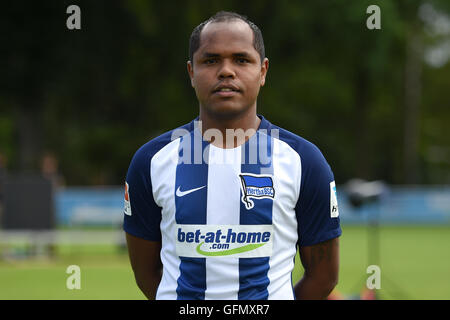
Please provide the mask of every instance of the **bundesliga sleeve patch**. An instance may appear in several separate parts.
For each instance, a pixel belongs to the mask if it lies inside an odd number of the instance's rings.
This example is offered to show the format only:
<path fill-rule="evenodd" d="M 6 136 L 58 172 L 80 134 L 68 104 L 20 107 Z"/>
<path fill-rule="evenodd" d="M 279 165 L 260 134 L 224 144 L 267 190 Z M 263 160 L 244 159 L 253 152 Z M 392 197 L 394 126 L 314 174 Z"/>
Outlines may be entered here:
<path fill-rule="evenodd" d="M 130 200 L 129 191 L 129 186 L 127 182 L 125 182 L 125 187 L 124 204 L 124 214 L 131 216 L 132 215 L 131 210 Z"/>
<path fill-rule="evenodd" d="M 331 218 L 335 218 L 339 216 L 338 206 L 337 197 L 337 193 L 336 188 L 335 181 L 331 181 L 333 182 L 330 182 L 330 214 Z"/>

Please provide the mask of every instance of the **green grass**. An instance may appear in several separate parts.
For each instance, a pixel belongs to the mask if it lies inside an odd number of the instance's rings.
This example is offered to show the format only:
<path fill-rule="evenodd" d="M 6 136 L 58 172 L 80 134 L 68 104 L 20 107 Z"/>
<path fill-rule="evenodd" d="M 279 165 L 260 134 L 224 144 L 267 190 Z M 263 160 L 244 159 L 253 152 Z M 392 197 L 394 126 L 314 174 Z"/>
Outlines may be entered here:
<path fill-rule="evenodd" d="M 9 262 L 4 261 L 0 262 L 0 299 L 110 299 L 145 299 L 144 295 L 137 288 L 128 258 L 127 253 L 119 252 L 115 247 L 109 246 L 73 246 L 60 248 L 56 258 L 50 259 L 46 258 Z M 81 289 L 68 290 L 66 286 L 66 281 L 70 274 L 65 273 L 68 265 L 79 265 L 81 272 Z"/>
<path fill-rule="evenodd" d="M 126 252 L 121 252 L 112 246 L 64 246 L 57 248 L 56 258 L 46 259 L 0 260 L 0 299 L 141 299 L 145 298 L 136 286 Z M 438 227 L 407 226 L 403 227 L 382 227 L 380 231 L 380 249 L 381 289 L 376 292 L 382 299 L 450 299 L 450 227 Z M 367 277 L 368 256 L 367 233 L 365 227 L 345 226 L 340 241 L 340 277 L 337 290 L 347 296 L 359 293 L 365 285 Z M 81 267 L 81 290 L 70 290 L 66 288 L 66 279 L 70 276 L 66 272 L 66 268 L 73 264 Z M 301 264 L 297 263 L 293 278 L 295 282 L 302 276 Z"/>
<path fill-rule="evenodd" d="M 381 271 L 381 289 L 377 291 L 377 295 L 383 299 L 450 299 L 450 226 L 441 227 L 411 226 L 386 226 L 380 228 L 379 237 L 380 256 L 379 263 Z M 340 240 L 340 272 L 337 290 L 347 296 L 358 294 L 366 286 L 366 281 L 370 274 L 365 273 L 369 263 L 368 234 L 366 227 L 354 226 L 348 226 L 343 229 L 343 234 Z M 301 265 L 297 263 L 293 278 L 294 282 L 301 277 L 302 271 Z"/>

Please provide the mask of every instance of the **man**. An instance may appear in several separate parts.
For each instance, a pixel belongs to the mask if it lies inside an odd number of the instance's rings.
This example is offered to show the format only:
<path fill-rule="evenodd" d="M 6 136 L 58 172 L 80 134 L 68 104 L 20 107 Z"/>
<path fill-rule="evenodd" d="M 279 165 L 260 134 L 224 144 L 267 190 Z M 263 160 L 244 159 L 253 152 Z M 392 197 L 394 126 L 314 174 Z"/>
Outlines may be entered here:
<path fill-rule="evenodd" d="M 190 59 L 186 66 L 199 102 L 199 116 L 195 121 L 155 138 L 140 148 L 133 157 L 126 180 L 124 225 L 131 263 L 138 286 L 149 299 L 325 299 L 337 283 L 339 262 L 338 239 L 341 233 L 333 174 L 322 154 L 314 145 L 298 136 L 276 126 L 257 114 L 257 97 L 260 89 L 265 83 L 269 62 L 265 57 L 262 36 L 257 26 L 238 14 L 227 12 L 220 12 L 195 28 L 190 38 Z M 297 247 L 305 270 L 303 278 L 293 287 L 291 278 Z"/>

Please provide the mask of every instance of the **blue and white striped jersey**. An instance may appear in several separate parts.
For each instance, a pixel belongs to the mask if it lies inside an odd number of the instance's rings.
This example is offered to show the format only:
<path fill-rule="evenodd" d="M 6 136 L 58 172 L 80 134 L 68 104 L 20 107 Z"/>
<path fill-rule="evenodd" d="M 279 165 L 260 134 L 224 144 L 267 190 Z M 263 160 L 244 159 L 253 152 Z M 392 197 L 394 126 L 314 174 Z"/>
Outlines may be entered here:
<path fill-rule="evenodd" d="M 291 273 L 293 269 L 297 245 L 308 246 L 340 236 L 341 232 L 333 172 L 318 148 L 304 139 L 272 124 L 260 115 L 261 121 L 260 127 L 248 141 L 239 147 L 228 149 L 219 148 L 203 140 L 195 120 L 184 126 L 164 134 L 148 142 L 137 151 L 132 160 L 126 178 L 124 229 L 127 233 L 148 240 L 162 242 L 161 257 L 163 265 L 163 275 L 157 291 L 156 299 L 294 299 Z"/>

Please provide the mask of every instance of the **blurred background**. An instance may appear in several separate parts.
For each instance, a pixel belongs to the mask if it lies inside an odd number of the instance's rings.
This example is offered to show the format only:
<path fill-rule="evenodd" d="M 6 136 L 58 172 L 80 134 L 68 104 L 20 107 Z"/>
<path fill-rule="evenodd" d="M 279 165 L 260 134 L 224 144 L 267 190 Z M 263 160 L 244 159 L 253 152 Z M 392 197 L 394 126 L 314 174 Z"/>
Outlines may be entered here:
<path fill-rule="evenodd" d="M 0 30 L 3 40 L 0 55 L 0 299 L 144 299 L 135 284 L 121 230 L 124 180 L 132 156 L 141 145 L 160 134 L 190 121 L 198 115 L 198 105 L 186 71 L 189 37 L 194 27 L 220 10 L 234 11 L 249 17 L 262 31 L 270 64 L 267 80 L 258 100 L 258 112 L 274 123 L 308 139 L 320 148 L 333 169 L 337 183 L 342 227 L 340 281 L 332 297 L 350 299 L 372 298 L 389 299 L 450 299 L 450 2 L 445 0 L 237 1 L 12 1 L 0 11 Z M 364 189 L 364 184 L 354 186 L 355 178 L 382 183 L 382 192 L 355 200 L 355 191 Z M 381 267 L 381 288 L 366 293 L 367 267 L 373 264 Z M 79 265 L 81 270 L 81 290 L 69 290 L 66 286 L 68 265 Z M 369 5 L 380 6 L 381 29 L 369 30 L 366 25 Z M 65 12 L 72 3 L 81 9 L 81 29 L 68 29 L 66 24 L 72 13 Z M 292 279 L 298 280 L 303 273 L 298 262 Z"/>

